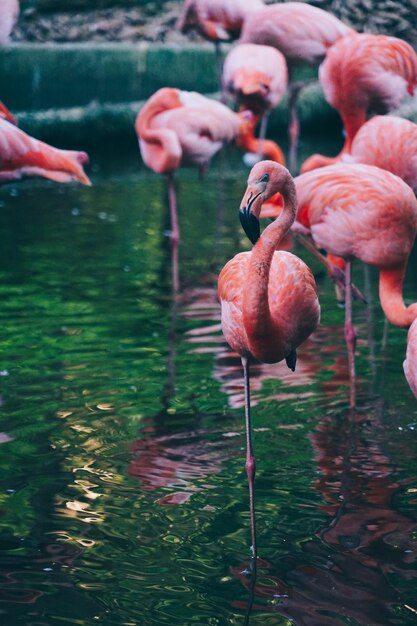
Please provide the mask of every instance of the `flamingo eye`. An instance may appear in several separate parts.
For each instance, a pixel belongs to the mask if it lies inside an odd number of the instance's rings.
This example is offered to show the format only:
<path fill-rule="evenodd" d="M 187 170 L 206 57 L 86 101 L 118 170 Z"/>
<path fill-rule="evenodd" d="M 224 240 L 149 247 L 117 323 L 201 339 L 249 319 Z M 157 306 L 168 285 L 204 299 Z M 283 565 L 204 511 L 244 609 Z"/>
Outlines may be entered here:
<path fill-rule="evenodd" d="M 260 178 L 260 182 L 265 183 L 267 183 L 269 180 L 269 176 L 267 173 L 265 174 Z"/>

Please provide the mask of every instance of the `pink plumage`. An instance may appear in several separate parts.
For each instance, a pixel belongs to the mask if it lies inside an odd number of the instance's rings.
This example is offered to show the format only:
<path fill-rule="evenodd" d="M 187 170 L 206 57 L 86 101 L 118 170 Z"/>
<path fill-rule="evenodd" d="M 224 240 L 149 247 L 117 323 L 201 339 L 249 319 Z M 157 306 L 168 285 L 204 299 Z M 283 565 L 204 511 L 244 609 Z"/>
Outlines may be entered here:
<path fill-rule="evenodd" d="M 389 321 L 395 325 L 408 327 L 417 315 L 417 303 L 406 307 L 402 294 L 403 280 L 409 256 L 417 231 L 417 201 L 411 188 L 394 174 L 371 165 L 340 163 L 314 170 L 298 176 L 295 180 L 299 205 L 298 220 L 309 229 L 316 245 L 336 256 L 349 260 L 357 258 L 380 269 L 380 295 L 381 305 Z"/>
<path fill-rule="evenodd" d="M 18 180 L 27 177 L 39 176 L 58 182 L 69 182 L 75 180 L 87 185 L 91 184 L 83 169 L 82 165 L 88 162 L 88 155 L 84 152 L 63 150 L 55 148 L 28 135 L 2 116 L 0 116 L 0 183 Z"/>
<path fill-rule="evenodd" d="M 193 165 L 202 166 L 206 164 L 225 142 L 233 140 L 238 134 L 240 126 L 245 121 L 223 104 L 194 92 L 189 92 L 167 87 L 159 90 L 147 101 L 137 116 L 135 126 L 143 159 L 146 165 L 158 173 L 172 172 L 182 165 Z"/>
<path fill-rule="evenodd" d="M 6 45 L 8 42 L 10 34 L 18 18 L 19 12 L 19 4 L 18 0 L 1 0 L 0 5 L 0 45 Z"/>
<path fill-rule="evenodd" d="M 417 124 L 403 118 L 389 115 L 385 116 L 376 116 L 367 121 L 359 130 L 353 140 L 350 155 L 346 155 L 342 158 L 348 162 L 365 163 L 376 166 L 394 173 L 401 178 L 417 193 Z"/>
<path fill-rule="evenodd" d="M 287 89 L 288 77 L 287 65 L 284 56 L 274 47 L 248 43 L 246 44 L 238 44 L 231 49 L 224 60 L 222 79 L 223 89 L 231 94 L 241 104 L 246 108 L 254 109 L 258 112 L 264 112 L 277 106 L 282 99 Z"/>
<path fill-rule="evenodd" d="M 297 63 L 301 62 L 314 63 L 322 59 L 331 45 L 340 38 L 355 31 L 328 12 L 303 2 L 286 2 L 266 6 L 253 13 L 245 20 L 239 42 L 245 43 L 249 42 L 274 46 L 282 52 L 288 61 Z"/>
<path fill-rule="evenodd" d="M 303 261 L 289 252 L 276 251 L 276 247 L 287 232 L 295 217 L 296 203 L 292 180 L 287 169 L 271 161 L 260 161 L 251 171 L 242 205 L 248 204 L 254 216 L 259 217 L 262 202 L 277 192 L 281 192 L 284 199 L 284 208 L 277 219 L 264 231 L 251 252 L 241 252 L 225 265 L 219 277 L 219 296 L 222 306 L 222 326 L 225 337 L 230 346 L 244 357 L 252 356 L 263 362 L 277 362 L 285 358 L 301 344 L 317 326 L 319 319 L 319 307 L 314 278 L 310 270 Z M 265 184 L 263 176 L 269 177 Z"/>
<path fill-rule="evenodd" d="M 185 0 L 180 17 L 178 18 L 176 26 L 179 30 L 183 31 L 192 26 L 196 26 L 206 38 L 216 41 L 227 40 L 239 36 L 244 20 L 249 14 L 263 6 L 263 0 Z"/>
<path fill-rule="evenodd" d="M 313 154 L 302 166 L 302 172 L 338 161 L 345 153 L 350 153 L 353 140 L 360 127 L 364 124 L 369 114 L 380 113 L 384 114 L 396 108 L 407 93 L 412 94 L 417 81 L 417 55 L 408 43 L 397 38 L 383 35 L 363 34 L 354 34 L 338 41 L 329 50 L 319 72 L 319 78 L 327 101 L 340 113 L 346 133 L 346 139 L 341 152 L 337 157 L 331 158 Z"/>

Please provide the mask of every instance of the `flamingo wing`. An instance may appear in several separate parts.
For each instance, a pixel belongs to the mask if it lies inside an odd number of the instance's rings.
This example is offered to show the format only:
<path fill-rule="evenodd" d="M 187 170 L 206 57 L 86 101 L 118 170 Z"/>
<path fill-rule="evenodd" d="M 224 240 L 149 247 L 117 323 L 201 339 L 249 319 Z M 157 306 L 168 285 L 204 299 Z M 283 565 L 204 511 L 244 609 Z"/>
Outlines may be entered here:
<path fill-rule="evenodd" d="M 83 169 L 82 165 L 88 161 L 88 156 L 83 152 L 60 150 L 31 137 L 4 119 L 0 119 L 0 181 L 5 182 L 29 176 L 40 176 L 58 182 L 69 182 L 73 180 L 77 180 L 87 185 L 91 184 Z"/>

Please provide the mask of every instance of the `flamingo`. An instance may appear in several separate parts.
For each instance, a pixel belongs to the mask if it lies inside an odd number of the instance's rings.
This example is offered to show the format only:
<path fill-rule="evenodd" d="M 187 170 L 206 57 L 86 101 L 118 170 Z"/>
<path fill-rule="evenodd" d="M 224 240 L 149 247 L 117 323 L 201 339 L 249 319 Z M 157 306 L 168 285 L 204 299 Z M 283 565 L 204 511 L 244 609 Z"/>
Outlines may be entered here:
<path fill-rule="evenodd" d="M 63 183 L 75 180 L 87 185 L 92 185 L 82 166 L 88 162 L 88 156 L 85 152 L 64 150 L 53 147 L 30 136 L 21 130 L 13 123 L 14 119 L 10 112 L 0 102 L 0 183 L 5 183 L 22 179 L 22 178 L 38 176 Z"/>
<path fill-rule="evenodd" d="M 343 155 L 350 153 L 355 135 L 364 123 L 370 113 L 387 113 L 398 106 L 407 93 L 413 95 L 414 88 L 417 84 L 417 55 L 408 43 L 400 39 L 383 35 L 365 34 L 353 34 L 337 41 L 329 50 L 319 70 L 319 77 L 325 97 L 329 104 L 339 111 L 344 125 L 346 136 L 344 145 L 339 155 L 334 158 L 316 154 L 305 161 L 301 169 L 302 172 L 333 163 L 341 159 Z"/>
<path fill-rule="evenodd" d="M 352 142 L 351 153 L 343 156 L 342 160 L 347 162 L 364 163 L 370 164 L 392 172 L 404 180 L 417 194 L 417 124 L 406 119 L 391 115 L 385 116 L 376 116 L 370 119 L 359 129 Z"/>
<path fill-rule="evenodd" d="M 303 63 L 314 65 L 322 60 L 330 46 L 342 37 L 355 32 L 352 28 L 345 24 L 332 14 L 303 2 L 286 2 L 265 6 L 247 16 L 243 25 L 239 43 L 253 43 L 274 46 L 286 57 L 290 74 L 290 123 L 289 127 L 290 153 L 289 161 L 291 171 L 296 168 L 296 149 L 299 133 L 299 123 L 296 111 L 296 100 L 302 84 L 292 82 L 291 76 L 296 65 Z"/>
<path fill-rule="evenodd" d="M 264 6 L 263 0 L 185 0 L 181 13 L 177 21 L 176 26 L 180 31 L 184 32 L 190 27 L 196 26 L 200 31 L 204 37 L 215 42 L 222 41 L 228 41 L 239 36 L 244 20 L 248 15 Z"/>
<path fill-rule="evenodd" d="M 0 45 L 7 45 L 9 38 L 9 36 L 18 18 L 19 12 L 19 4 L 18 0 L 1 0 L 0 7 Z"/>
<path fill-rule="evenodd" d="M 285 359 L 289 368 L 294 370 L 296 363 L 296 349 L 319 325 L 320 309 L 313 273 L 297 256 L 285 251 L 276 251 L 276 247 L 288 231 L 296 217 L 297 203 L 294 183 L 288 169 L 272 161 L 261 161 L 254 166 L 250 172 L 246 191 L 241 202 L 240 217 L 244 230 L 254 245 L 252 252 L 239 253 L 225 265 L 219 276 L 218 293 L 221 304 L 222 330 L 227 342 L 241 357 L 244 373 L 246 435 L 247 449 L 245 466 L 248 478 L 253 562 L 256 568 L 257 549 L 256 544 L 254 498 L 255 459 L 252 444 L 250 406 L 249 368 L 252 358 L 267 363 L 278 362 Z M 284 202 L 283 209 L 277 219 L 259 235 L 259 216 L 263 202 L 276 192 L 280 192 Z"/>
<path fill-rule="evenodd" d="M 229 41 L 238 37 L 241 31 L 242 25 L 246 17 L 253 12 L 264 6 L 263 0 L 185 0 L 181 13 L 176 23 L 176 28 L 183 33 L 191 27 L 196 27 L 206 39 L 213 41 L 215 45 L 216 58 L 219 75 L 221 77 L 221 64 L 220 41 Z"/>
<path fill-rule="evenodd" d="M 351 408 L 355 407 L 355 369 L 354 354 L 356 337 L 352 322 L 351 277 L 351 263 L 354 258 L 379 268 L 379 295 L 382 308 L 389 322 L 400 327 L 409 327 L 417 316 L 417 303 L 406 306 L 403 299 L 402 287 L 409 256 L 417 231 L 417 201 L 411 188 L 401 179 L 392 173 L 371 165 L 351 163 L 338 163 L 302 174 L 295 179 L 299 208 L 296 221 L 310 231 L 315 244 L 331 254 L 342 258 L 345 263 L 345 334 L 348 351 L 349 372 L 351 380 L 349 402 Z"/>
<path fill-rule="evenodd" d="M 173 173 L 181 166 L 190 166 L 197 165 L 202 173 L 212 157 L 225 143 L 236 139 L 239 145 L 248 149 L 254 149 L 252 126 L 254 122 L 251 114 L 233 112 L 226 106 L 212 99 L 207 98 L 196 92 L 188 92 L 166 87 L 157 91 L 145 104 L 136 118 L 135 127 L 139 142 L 140 151 L 145 164 L 157 173 L 168 174 L 169 180 L 169 201 L 171 220 L 171 240 L 175 256 L 179 239 L 179 231 Z M 276 144 L 263 142 L 262 151 L 268 153 L 276 151 Z M 174 275 L 174 291 L 178 290 L 178 280 Z M 279 157 L 280 152 L 274 156 Z"/>
<path fill-rule="evenodd" d="M 279 104 L 286 92 L 288 80 L 288 73 L 285 58 L 277 49 L 270 46 L 249 43 L 237 45 L 230 50 L 225 59 L 223 67 L 222 79 L 223 91 L 232 95 L 240 105 L 241 109 L 250 110 L 256 115 L 262 115 L 260 141 L 265 140 L 267 119 L 270 111 Z M 283 154 L 280 163 L 285 164 Z"/>
<path fill-rule="evenodd" d="M 403 364 L 403 367 L 406 379 L 413 394 L 417 399 L 417 318 L 410 326 L 408 331 L 406 357 Z"/>

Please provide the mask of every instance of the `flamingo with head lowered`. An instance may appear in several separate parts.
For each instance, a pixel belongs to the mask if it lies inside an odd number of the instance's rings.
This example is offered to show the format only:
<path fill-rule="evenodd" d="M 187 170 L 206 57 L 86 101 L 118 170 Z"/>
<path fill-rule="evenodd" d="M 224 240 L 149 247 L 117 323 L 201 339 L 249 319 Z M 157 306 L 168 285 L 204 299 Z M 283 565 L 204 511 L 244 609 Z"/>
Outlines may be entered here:
<path fill-rule="evenodd" d="M 238 44 L 231 49 L 224 60 L 222 76 L 223 93 L 229 94 L 236 100 L 242 110 L 250 110 L 261 119 L 259 150 L 262 151 L 262 142 L 265 138 L 267 121 L 270 111 L 278 105 L 286 93 L 288 80 L 288 73 L 285 59 L 281 52 L 273 47 L 250 43 L 245 44 Z M 283 153 L 281 159 L 273 159 L 285 165 L 285 159 Z"/>
<path fill-rule="evenodd" d="M 264 6 L 247 16 L 243 25 L 239 43 L 253 43 L 276 47 L 283 54 L 287 61 L 290 77 L 289 103 L 290 109 L 289 139 L 290 143 L 289 158 L 290 170 L 294 171 L 296 167 L 296 152 L 299 133 L 299 122 L 296 110 L 296 105 L 298 94 L 304 83 L 294 82 L 294 68 L 301 64 L 315 65 L 322 61 L 330 47 L 341 38 L 355 31 L 331 13 L 311 5 L 306 2 L 281 2 Z"/>
<path fill-rule="evenodd" d="M 344 125 L 346 136 L 342 151 L 335 157 L 329 157 L 317 154 L 311 156 L 303 164 L 301 170 L 303 172 L 337 162 L 345 155 L 351 153 L 353 140 L 358 131 L 366 122 L 368 115 L 377 113 L 384 114 L 398 107 L 402 99 L 408 94 L 412 95 L 417 84 L 417 54 L 407 42 L 393 36 L 367 34 L 353 34 L 337 41 L 329 50 L 319 70 L 319 78 L 325 97 L 329 104 L 339 111 Z"/>
<path fill-rule="evenodd" d="M 257 553 L 255 526 L 254 493 L 255 459 L 252 444 L 250 406 L 249 365 L 252 359 L 268 363 L 274 363 L 285 359 L 289 368 L 294 370 L 296 363 L 296 349 L 318 326 L 320 315 L 320 308 L 313 274 L 301 259 L 288 252 L 275 250 L 294 222 L 297 211 L 296 191 L 292 177 L 286 168 L 272 161 L 261 161 L 252 168 L 248 180 L 247 188 L 241 203 L 240 218 L 243 228 L 254 246 L 251 252 L 239 253 L 225 265 L 219 276 L 218 293 L 221 304 L 222 329 L 227 342 L 241 356 L 245 383 L 245 406 L 247 449 L 246 458 L 246 469 L 249 485 L 252 549 L 255 566 Z M 264 201 L 277 192 L 282 195 L 284 206 L 277 219 L 260 234 L 258 218 Z"/>

